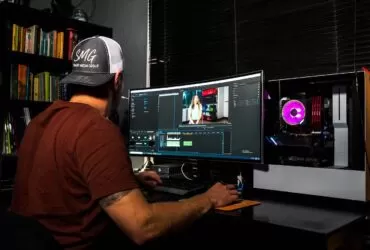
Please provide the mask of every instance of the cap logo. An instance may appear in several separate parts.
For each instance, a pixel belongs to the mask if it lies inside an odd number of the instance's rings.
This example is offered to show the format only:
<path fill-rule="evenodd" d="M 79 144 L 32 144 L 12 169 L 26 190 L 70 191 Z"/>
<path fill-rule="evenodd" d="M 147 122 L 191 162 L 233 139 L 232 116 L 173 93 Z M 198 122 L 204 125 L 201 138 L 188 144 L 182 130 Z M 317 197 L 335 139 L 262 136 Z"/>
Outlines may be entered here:
<path fill-rule="evenodd" d="M 87 50 L 78 49 L 75 53 L 75 57 L 73 60 L 73 67 L 86 68 L 99 68 L 99 63 L 95 64 L 94 65 L 94 61 L 97 55 L 96 50 L 97 49 L 85 49 Z"/>

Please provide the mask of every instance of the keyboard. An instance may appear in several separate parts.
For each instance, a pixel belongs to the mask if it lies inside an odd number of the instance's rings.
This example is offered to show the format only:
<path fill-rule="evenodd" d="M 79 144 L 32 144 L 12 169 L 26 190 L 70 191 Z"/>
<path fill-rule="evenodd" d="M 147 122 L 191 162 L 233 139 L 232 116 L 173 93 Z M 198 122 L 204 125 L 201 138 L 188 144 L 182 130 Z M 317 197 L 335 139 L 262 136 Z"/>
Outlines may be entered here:
<path fill-rule="evenodd" d="M 164 179 L 162 184 L 154 188 L 154 191 L 163 192 L 177 195 L 182 196 L 199 193 L 205 189 L 205 185 L 203 184 L 197 183 L 190 181 L 184 180 L 180 180 Z"/>

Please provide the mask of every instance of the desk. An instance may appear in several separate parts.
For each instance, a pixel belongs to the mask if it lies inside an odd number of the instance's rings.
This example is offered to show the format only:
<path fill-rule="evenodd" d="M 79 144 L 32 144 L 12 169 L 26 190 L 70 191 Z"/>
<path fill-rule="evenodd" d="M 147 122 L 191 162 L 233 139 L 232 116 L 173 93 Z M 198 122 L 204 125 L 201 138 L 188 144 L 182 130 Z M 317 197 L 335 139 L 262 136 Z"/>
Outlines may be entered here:
<path fill-rule="evenodd" d="M 336 249 L 342 246 L 350 244 L 352 246 L 348 249 L 360 249 L 352 244 L 362 240 L 355 237 L 362 237 L 360 230 L 361 222 L 365 221 L 363 215 L 349 212 L 338 211 L 309 207 L 298 205 L 267 201 L 262 201 L 261 205 L 253 208 L 253 220 L 257 222 L 270 224 L 287 229 L 300 231 L 304 238 L 318 239 L 319 246 L 321 245 L 320 249 Z M 287 238 L 287 240 L 293 240 L 288 238 Z M 356 236 L 356 230 L 358 234 Z"/>
<path fill-rule="evenodd" d="M 283 249 L 313 249 L 317 250 L 324 249 L 332 250 L 337 249 L 350 249 L 352 250 L 361 249 L 362 237 L 361 231 L 364 220 L 364 216 L 360 214 L 310 207 L 267 200 L 261 200 L 261 205 L 232 212 L 211 212 L 195 223 L 188 229 L 174 236 L 174 240 L 167 239 L 163 242 L 171 242 L 180 246 L 195 247 L 200 244 L 204 243 L 210 247 L 218 247 L 226 243 L 228 247 L 242 247 L 246 249 L 276 249 L 280 247 Z M 149 196 L 150 201 L 163 201 L 176 200 L 178 197 L 171 195 L 155 193 Z"/>

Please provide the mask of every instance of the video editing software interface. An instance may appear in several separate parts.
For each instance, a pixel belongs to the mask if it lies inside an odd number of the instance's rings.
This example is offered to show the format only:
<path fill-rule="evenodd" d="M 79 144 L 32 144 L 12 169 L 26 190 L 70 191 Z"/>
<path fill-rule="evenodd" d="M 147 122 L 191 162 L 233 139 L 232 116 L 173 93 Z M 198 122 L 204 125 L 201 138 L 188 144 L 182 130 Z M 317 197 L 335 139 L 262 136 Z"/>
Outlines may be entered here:
<path fill-rule="evenodd" d="M 261 161 L 261 104 L 262 72 L 243 76 L 214 81 L 172 87 L 143 89 L 130 91 L 130 120 L 129 151 L 131 155 L 148 155 L 170 157 L 211 158 L 257 161 Z"/>

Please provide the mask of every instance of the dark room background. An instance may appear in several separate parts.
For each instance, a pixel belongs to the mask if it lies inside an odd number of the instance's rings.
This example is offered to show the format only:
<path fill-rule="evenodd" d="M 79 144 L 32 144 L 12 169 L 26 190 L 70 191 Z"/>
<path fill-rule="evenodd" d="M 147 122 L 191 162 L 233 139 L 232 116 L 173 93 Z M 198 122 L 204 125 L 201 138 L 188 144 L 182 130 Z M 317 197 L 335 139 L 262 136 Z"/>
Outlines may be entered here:
<path fill-rule="evenodd" d="M 362 69 L 360 67 L 370 65 L 370 1 L 362 0 L 257 0 L 202 0 L 198 1 L 178 0 L 150 0 L 150 11 L 151 52 L 150 61 L 151 65 L 150 72 L 151 86 L 171 85 L 234 75 L 261 69 L 265 70 L 267 80 L 324 74 L 351 72 Z"/>

